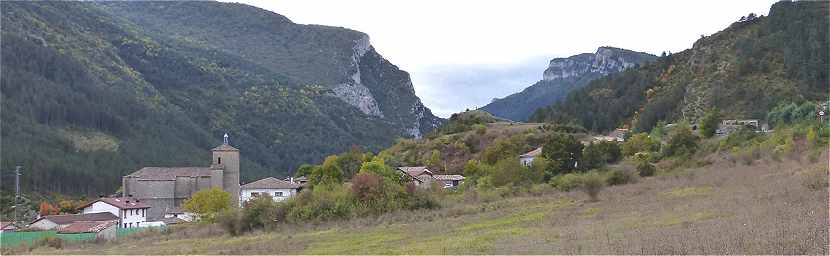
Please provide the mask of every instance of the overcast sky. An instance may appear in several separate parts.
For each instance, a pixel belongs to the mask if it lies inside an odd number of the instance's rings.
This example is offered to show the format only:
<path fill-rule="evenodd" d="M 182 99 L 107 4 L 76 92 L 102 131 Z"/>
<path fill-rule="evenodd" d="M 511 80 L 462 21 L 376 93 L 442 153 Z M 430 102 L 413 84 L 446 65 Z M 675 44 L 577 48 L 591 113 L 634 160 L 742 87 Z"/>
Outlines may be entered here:
<path fill-rule="evenodd" d="M 598 46 L 612 46 L 659 55 L 663 51 L 677 52 L 687 49 L 702 35 L 709 35 L 721 30 L 751 12 L 765 16 L 775 0 L 698 0 L 676 1 L 655 0 L 651 1 L 564 1 L 498 1 L 464 0 L 441 1 L 437 0 L 389 1 L 353 0 L 349 1 L 291 0 L 261 1 L 244 0 L 239 2 L 270 10 L 286 16 L 294 22 L 304 24 L 318 24 L 351 28 L 369 34 L 372 44 L 378 52 L 391 62 L 411 74 L 417 95 L 438 116 L 446 117 L 453 113 L 486 105 L 493 98 L 502 97 L 521 90 L 539 80 L 550 59 L 595 51 Z"/>

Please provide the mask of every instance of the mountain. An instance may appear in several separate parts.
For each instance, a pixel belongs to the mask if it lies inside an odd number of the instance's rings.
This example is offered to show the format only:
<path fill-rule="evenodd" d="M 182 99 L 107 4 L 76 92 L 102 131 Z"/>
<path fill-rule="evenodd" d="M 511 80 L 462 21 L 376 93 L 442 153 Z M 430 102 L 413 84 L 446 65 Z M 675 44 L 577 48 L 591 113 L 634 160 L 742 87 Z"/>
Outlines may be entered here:
<path fill-rule="evenodd" d="M 630 68 L 638 66 L 646 62 L 654 60 L 656 56 L 645 53 L 610 47 L 599 47 L 595 53 L 585 53 L 565 58 L 556 58 L 550 61 L 548 68 L 543 72 L 543 79 L 528 87 L 522 91 L 500 99 L 496 99 L 480 109 L 490 112 L 495 115 L 513 120 L 526 121 L 536 109 L 550 105 L 560 100 L 572 90 L 582 87 L 592 80 Z"/>
<path fill-rule="evenodd" d="M 2 6 L 2 125 L 2 170 L 8 170 L 19 164 L 24 166 L 23 186 L 25 190 L 92 194 L 113 192 L 120 186 L 120 176 L 143 166 L 203 166 L 209 163 L 209 149 L 221 142 L 221 134 L 228 132 L 233 145 L 242 151 L 242 181 L 269 176 L 283 175 L 300 164 L 317 162 L 325 155 L 344 151 L 355 144 L 374 151 L 389 146 L 397 137 L 418 137 L 443 123 L 416 96 L 409 75 L 377 53 L 364 33 L 344 28 L 295 24 L 282 15 L 242 4 L 211 2 L 4 2 Z"/>
<path fill-rule="evenodd" d="M 654 62 L 593 81 L 586 86 L 571 93 L 564 100 L 536 111 L 532 117 L 532 121 L 575 122 L 591 130 L 605 131 L 624 126 L 629 126 L 641 131 L 648 130 L 661 120 L 670 122 L 683 119 L 694 122 L 710 109 L 717 108 L 725 118 L 750 118 L 763 119 L 768 111 L 775 106 L 784 102 L 811 100 L 827 100 L 830 53 L 828 2 L 799 1 L 795 2 L 784 1 L 773 4 L 767 17 L 757 17 L 753 14 L 743 17 L 724 30 L 709 36 L 702 37 L 694 43 L 691 49 L 660 58 Z"/>

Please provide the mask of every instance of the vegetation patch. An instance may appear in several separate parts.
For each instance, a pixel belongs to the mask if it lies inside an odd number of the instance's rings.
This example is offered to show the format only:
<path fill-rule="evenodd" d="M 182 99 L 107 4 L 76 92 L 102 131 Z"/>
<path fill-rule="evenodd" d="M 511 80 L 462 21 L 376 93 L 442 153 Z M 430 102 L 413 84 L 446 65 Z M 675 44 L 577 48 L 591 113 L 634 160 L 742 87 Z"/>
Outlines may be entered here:
<path fill-rule="evenodd" d="M 706 186 L 702 186 L 698 187 L 691 187 L 677 188 L 670 190 L 672 191 L 664 192 L 661 195 L 665 197 L 672 198 L 680 198 L 700 196 L 704 196 L 708 195 L 712 193 L 712 187 Z"/>

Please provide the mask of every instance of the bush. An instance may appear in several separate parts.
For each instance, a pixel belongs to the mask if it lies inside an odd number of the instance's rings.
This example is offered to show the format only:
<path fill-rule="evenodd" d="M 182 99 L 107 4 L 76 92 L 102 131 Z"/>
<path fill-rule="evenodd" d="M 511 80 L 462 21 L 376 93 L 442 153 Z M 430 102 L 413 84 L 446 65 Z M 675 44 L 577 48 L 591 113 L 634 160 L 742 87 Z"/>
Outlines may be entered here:
<path fill-rule="evenodd" d="M 669 136 L 666 147 L 665 154 L 667 156 L 688 156 L 692 154 L 696 151 L 698 138 L 693 134 L 690 127 L 686 124 L 680 124 L 672 130 Z"/>
<path fill-rule="evenodd" d="M 558 189 L 558 190 L 567 192 L 579 187 L 581 184 L 581 175 L 574 173 L 567 174 L 556 176 L 552 179 L 551 178 L 550 184 Z"/>
<path fill-rule="evenodd" d="M 230 209 L 217 214 L 216 221 L 220 226 L 226 232 L 232 236 L 236 236 L 240 235 L 244 232 L 242 226 L 241 215 L 238 209 Z"/>
<path fill-rule="evenodd" d="M 650 138 L 648 134 L 644 133 L 639 133 L 633 135 L 627 140 L 623 143 L 622 148 L 622 154 L 625 156 L 631 156 L 639 152 L 653 152 L 659 150 L 659 143 Z"/>
<path fill-rule="evenodd" d="M 285 218 L 284 213 L 277 203 L 269 196 L 261 196 L 246 203 L 246 207 L 242 210 L 241 223 L 240 225 L 243 232 L 263 228 L 270 229 L 276 226 L 277 222 Z"/>
<path fill-rule="evenodd" d="M 315 186 L 311 191 L 307 190 L 292 198 L 287 201 L 287 217 L 290 222 L 302 222 L 310 220 L 319 221 L 337 219 L 344 219 L 352 216 L 354 208 L 354 200 L 351 192 L 347 186 L 343 184 L 323 184 Z"/>
<path fill-rule="evenodd" d="M 42 239 L 41 239 L 36 242 L 36 246 L 40 247 L 42 246 L 46 246 L 57 249 L 62 249 L 64 244 L 63 240 L 57 237 L 46 237 Z"/>
<path fill-rule="evenodd" d="M 815 191 L 821 190 L 826 191 L 829 185 L 828 178 L 826 169 L 820 168 L 814 168 L 807 171 L 802 181 L 803 185 L 808 188 L 812 190 L 817 190 Z"/>
<path fill-rule="evenodd" d="M 598 196 L 600 192 L 605 186 L 605 180 L 602 175 L 601 175 L 595 171 L 592 171 L 585 174 L 581 178 L 581 184 L 580 188 L 589 196 L 591 201 L 598 201 Z"/>
<path fill-rule="evenodd" d="M 637 170 L 640 176 L 643 177 L 647 177 L 652 176 L 656 173 L 656 169 L 653 164 L 647 161 L 640 161 L 637 165 Z"/>
<path fill-rule="evenodd" d="M 708 138 L 712 137 L 716 133 L 720 120 L 720 115 L 718 109 L 712 109 L 705 114 L 700 121 L 699 125 L 701 134 L 703 137 Z"/>
<path fill-rule="evenodd" d="M 627 184 L 632 182 L 634 178 L 631 174 L 620 169 L 614 169 L 608 173 L 608 175 L 606 179 L 606 183 L 609 185 L 618 185 Z"/>
<path fill-rule="evenodd" d="M 231 208 L 231 197 L 229 193 L 219 188 L 213 187 L 213 188 L 202 190 L 194 193 L 192 197 L 184 202 L 183 208 L 194 213 L 198 214 L 202 221 L 213 222 L 216 215 L 221 212 Z"/>
<path fill-rule="evenodd" d="M 487 132 L 487 128 L 485 125 L 481 124 L 476 124 L 472 126 L 475 130 L 475 133 L 479 135 L 483 135 Z"/>

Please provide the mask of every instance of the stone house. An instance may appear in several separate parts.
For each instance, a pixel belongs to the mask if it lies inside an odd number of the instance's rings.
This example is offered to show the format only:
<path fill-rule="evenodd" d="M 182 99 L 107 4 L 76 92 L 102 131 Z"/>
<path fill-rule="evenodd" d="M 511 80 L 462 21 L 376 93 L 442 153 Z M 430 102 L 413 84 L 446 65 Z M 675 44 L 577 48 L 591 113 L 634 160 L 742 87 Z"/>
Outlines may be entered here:
<path fill-rule="evenodd" d="M 59 228 L 65 227 L 75 222 L 84 221 L 119 221 L 119 217 L 109 212 L 101 212 L 97 213 L 74 214 L 64 215 L 53 215 L 43 216 L 30 223 L 29 228 L 39 230 L 55 230 Z"/>
<path fill-rule="evenodd" d="M 462 183 L 465 178 L 464 176 L 460 175 L 432 175 L 435 179 L 443 188 L 452 189 L 456 188 Z"/>
<path fill-rule="evenodd" d="M 419 188 L 429 189 L 436 180 L 432 172 L 422 165 L 418 167 L 400 167 L 396 168 L 401 172 L 401 175 L 410 180 Z"/>
<path fill-rule="evenodd" d="M 145 167 L 123 177 L 122 181 L 123 195 L 137 199 L 151 207 L 146 216 L 148 220 L 161 219 L 165 213 L 180 207 L 184 201 L 198 191 L 215 187 L 221 188 L 231 194 L 232 205 L 238 205 L 240 188 L 240 171 L 239 167 L 240 159 L 239 150 L 229 145 L 227 133 L 222 144 L 212 149 L 212 164 L 207 167 Z"/>
<path fill-rule="evenodd" d="M 93 213 L 108 212 L 118 216 L 118 226 L 124 228 L 140 227 L 143 223 L 147 222 L 147 217 L 148 211 L 151 207 L 148 205 L 135 198 L 125 197 L 102 197 L 81 207 L 83 213 Z"/>
<path fill-rule="evenodd" d="M 241 207 L 246 202 L 261 196 L 269 196 L 276 202 L 282 201 L 296 195 L 301 186 L 300 184 L 282 180 L 272 177 L 267 177 L 241 186 L 240 205 Z"/>

